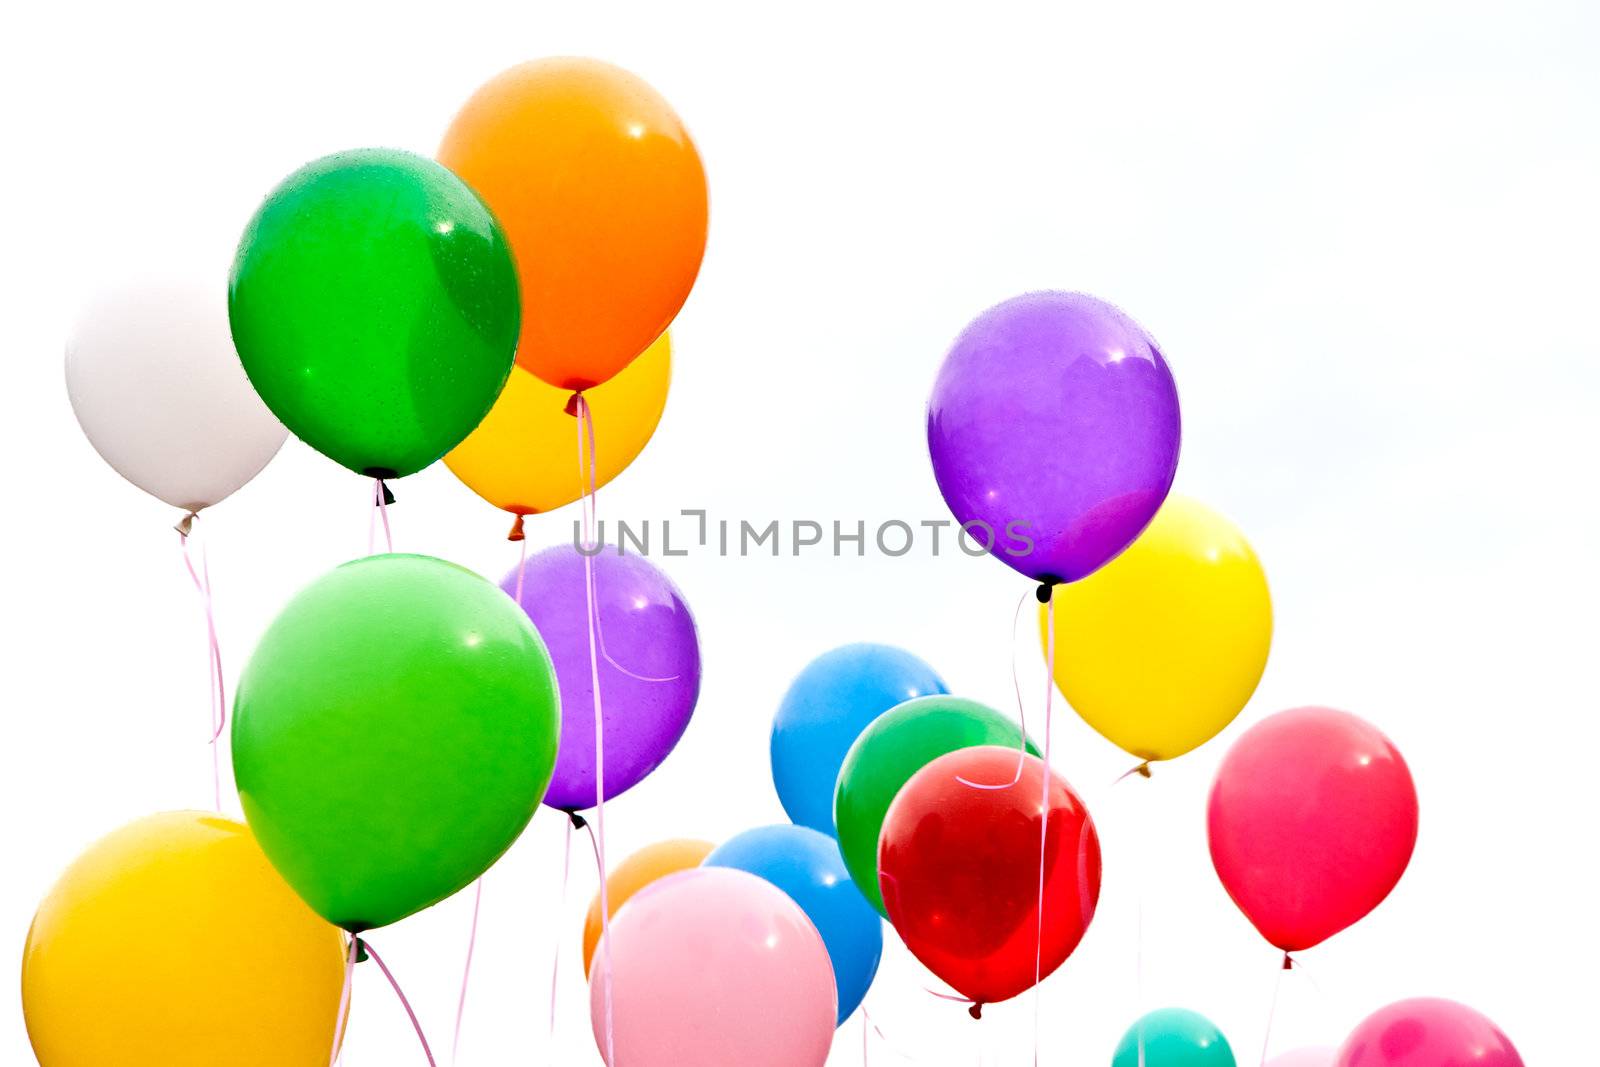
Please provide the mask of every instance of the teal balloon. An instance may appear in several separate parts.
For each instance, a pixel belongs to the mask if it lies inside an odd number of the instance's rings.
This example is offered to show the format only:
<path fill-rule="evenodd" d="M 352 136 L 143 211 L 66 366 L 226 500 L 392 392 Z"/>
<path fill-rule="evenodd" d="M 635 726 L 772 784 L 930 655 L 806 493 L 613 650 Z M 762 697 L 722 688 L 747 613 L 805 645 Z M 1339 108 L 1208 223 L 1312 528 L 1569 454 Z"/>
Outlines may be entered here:
<path fill-rule="evenodd" d="M 472 883 L 516 840 L 539 806 L 553 772 L 560 721 L 558 690 L 550 656 L 527 616 L 491 582 L 458 565 L 419 555 L 378 555 L 347 563 L 317 580 L 294 597 L 265 632 L 239 679 L 232 730 L 235 776 L 245 817 L 268 858 L 305 901 L 328 921 L 353 932 L 384 926 L 436 903 Z"/>
<path fill-rule="evenodd" d="M 1143 1044 L 1143 1067 L 1236 1067 L 1236 1060 L 1229 1044 L 1218 1028 L 1203 1015 L 1183 1008 L 1165 1008 L 1148 1013 L 1133 1024 L 1121 1040 L 1114 1057 L 1113 1067 L 1141 1067 L 1140 1045 Z"/>
<path fill-rule="evenodd" d="M 436 161 L 393 149 L 367 149 L 332 155 L 301 168 L 270 193 L 241 237 L 230 282 L 229 309 L 233 340 L 247 375 L 267 405 L 291 431 L 318 451 L 360 474 L 399 478 L 430 465 L 466 437 L 492 408 L 511 372 L 521 321 L 518 279 L 509 244 L 496 219 L 471 188 Z"/>

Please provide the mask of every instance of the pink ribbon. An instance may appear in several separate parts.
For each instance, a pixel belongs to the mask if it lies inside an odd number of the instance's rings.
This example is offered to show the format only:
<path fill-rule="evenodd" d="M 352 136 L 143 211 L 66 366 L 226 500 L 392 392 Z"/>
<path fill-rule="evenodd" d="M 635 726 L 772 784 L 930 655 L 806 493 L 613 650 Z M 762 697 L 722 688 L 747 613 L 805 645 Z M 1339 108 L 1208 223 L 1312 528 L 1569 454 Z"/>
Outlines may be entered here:
<path fill-rule="evenodd" d="M 1003 790 L 1015 786 L 1020 780 L 1027 751 L 1026 713 L 1020 680 L 1016 648 L 1021 615 L 1026 602 L 1035 596 L 1034 591 L 1027 591 L 1020 598 L 1014 613 L 1011 641 L 1011 667 L 1014 689 L 1019 716 L 1019 727 L 1020 737 L 1017 763 L 1012 781 L 1004 783 L 992 784 L 975 782 L 958 775 L 956 780 L 972 788 L 984 790 Z"/>
<path fill-rule="evenodd" d="M 1280 996 L 1282 989 L 1284 974 L 1295 967 L 1296 963 L 1286 951 L 1275 979 L 1266 1023 L 1260 1062 L 1262 1067 L 1266 1064 Z"/>
<path fill-rule="evenodd" d="M 453 1062 L 457 1057 L 460 1037 L 478 931 L 485 875 L 479 877 L 475 884 L 474 899 L 468 942 L 459 994 L 452 1042 L 451 1057 Z"/>
<path fill-rule="evenodd" d="M 595 579 L 592 552 L 584 551 L 584 556 L 589 651 L 594 709 L 596 776 L 595 834 L 602 929 L 601 945 L 605 963 L 603 985 L 604 1051 L 606 1064 L 614 1064 L 613 989 L 609 935 L 609 902 L 605 853 L 604 775 L 604 747 Z M 585 396 L 581 391 L 574 394 L 573 402 L 578 424 L 578 451 L 580 475 L 586 479 L 582 503 L 583 517 L 583 536 L 586 550 L 595 548 L 597 474 L 592 411 Z"/>
<path fill-rule="evenodd" d="M 369 515 L 369 529 L 368 556 L 375 554 L 376 548 L 376 520 L 381 518 L 386 547 L 385 552 L 393 553 L 392 531 L 387 513 L 387 496 L 382 478 L 374 478 L 374 504 L 373 513 Z"/>
<path fill-rule="evenodd" d="M 191 513 L 178 528 L 183 562 L 201 600 L 205 617 L 209 649 L 208 684 L 212 733 L 209 742 L 211 749 L 214 786 L 214 809 L 220 813 L 222 809 L 222 800 L 219 740 L 226 724 L 226 697 L 222 661 L 216 625 L 207 551 L 203 543 L 201 550 L 201 566 L 197 570 L 190 550 L 188 530 L 198 516 Z"/>
<path fill-rule="evenodd" d="M 391 972 L 382 959 L 369 942 L 362 939 L 357 939 L 366 952 L 377 965 L 391 986 L 408 1017 L 418 1038 L 430 1067 L 438 1067 L 419 1020 L 409 1001 Z"/>
<path fill-rule="evenodd" d="M 1041 974 L 1045 869 L 1051 776 L 1051 717 L 1054 686 L 1054 672 L 1056 653 L 1056 631 L 1053 605 L 1054 585 L 1049 585 L 1044 595 L 1046 622 L 1046 685 L 1042 788 L 1041 803 L 1041 829 L 1038 880 L 1035 966 L 1033 995 L 1034 1017 L 1034 1065 L 1038 1067 L 1041 994 L 1039 986 Z"/>
<path fill-rule="evenodd" d="M 360 945 L 359 939 L 352 936 L 349 941 L 334 1037 L 329 1063 L 329 1067 L 334 1067 L 340 1057 L 350 1003 L 354 969 Z"/>
<path fill-rule="evenodd" d="M 555 1047 L 558 987 L 563 939 L 558 933 L 553 959 L 550 989 L 549 1038 L 552 1053 Z M 565 832 L 560 901 L 557 914 L 564 913 L 570 876 L 573 831 L 577 823 L 569 816 Z"/>

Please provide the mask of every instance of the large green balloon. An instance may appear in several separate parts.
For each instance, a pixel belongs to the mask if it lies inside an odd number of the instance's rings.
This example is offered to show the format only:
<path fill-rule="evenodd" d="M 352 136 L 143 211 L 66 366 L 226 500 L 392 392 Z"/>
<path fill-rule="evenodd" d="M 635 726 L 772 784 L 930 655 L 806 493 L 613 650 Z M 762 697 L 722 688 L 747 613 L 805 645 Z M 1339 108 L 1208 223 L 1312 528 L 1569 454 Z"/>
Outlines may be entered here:
<path fill-rule="evenodd" d="M 852 745 L 840 770 L 835 789 L 834 814 L 842 853 L 850 874 L 870 903 L 887 918 L 879 887 L 877 853 L 882 824 L 895 795 L 916 772 L 936 758 L 962 748 L 986 745 L 1016 747 L 1023 741 L 1018 725 L 981 703 L 953 696 L 941 694 L 916 698 L 897 705 L 874 720 Z M 1029 742 L 1028 751 L 1037 755 L 1037 749 Z"/>
<path fill-rule="evenodd" d="M 234 342 L 249 378 L 272 411 L 302 440 L 357 473 L 397 478 L 424 468 L 449 451 L 477 426 L 496 400 L 512 368 L 520 324 L 518 281 L 508 242 L 490 211 L 464 182 L 435 161 L 396 150 L 373 149 L 341 153 L 313 162 L 292 175 L 268 196 L 242 237 L 232 271 L 229 308 Z"/>
<path fill-rule="evenodd" d="M 1148 1013 L 1133 1024 L 1124 1036 L 1115 1053 L 1113 1067 L 1147 1067 L 1236 1067 L 1236 1061 L 1228 1042 L 1217 1027 L 1201 1014 L 1181 1008 L 1165 1008 Z M 1143 1061 L 1139 1055 L 1141 1040 L 1143 1045 Z"/>
<path fill-rule="evenodd" d="M 351 932 L 384 926 L 443 899 L 474 881 L 514 842 L 538 807 L 551 777 L 559 734 L 559 698 L 553 668 L 544 644 L 524 613 L 492 583 L 455 564 L 425 556 L 379 555 L 344 564 L 301 591 L 267 629 L 238 682 L 232 736 L 236 780 L 245 816 L 270 861 L 316 912 Z"/>

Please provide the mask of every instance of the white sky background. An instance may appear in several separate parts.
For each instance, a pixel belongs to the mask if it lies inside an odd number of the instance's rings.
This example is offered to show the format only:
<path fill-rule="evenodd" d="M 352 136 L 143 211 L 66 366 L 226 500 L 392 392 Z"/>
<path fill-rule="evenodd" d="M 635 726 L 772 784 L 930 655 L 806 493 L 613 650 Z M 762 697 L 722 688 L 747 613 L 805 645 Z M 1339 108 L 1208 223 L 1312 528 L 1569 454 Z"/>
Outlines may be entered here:
<path fill-rule="evenodd" d="M 61 345 L 75 306 L 103 279 L 179 261 L 219 272 L 259 196 L 300 163 L 340 148 L 387 144 L 427 152 L 475 85 L 512 62 L 547 54 L 590 53 L 638 70 L 672 99 L 698 139 L 712 186 L 712 237 L 700 281 L 675 329 L 676 380 L 662 430 L 635 467 L 599 495 L 603 518 L 657 518 L 701 506 L 717 519 L 915 520 L 944 516 L 926 457 L 922 409 L 942 352 L 966 320 L 996 300 L 1033 287 L 1083 288 L 1123 305 L 1161 340 L 1179 382 L 1187 433 L 1177 487 L 1232 514 L 1264 557 L 1279 614 L 1274 654 L 1256 700 L 1224 737 L 1142 782 L 1106 787 L 1131 762 L 1067 713 L 1056 718 L 1056 764 L 1087 797 L 1108 849 L 1102 908 L 1084 946 L 1044 987 L 1045 1063 L 1101 1065 L 1140 1010 L 1179 1003 L 1214 1017 L 1248 1064 L 1258 1059 L 1276 959 L 1224 897 L 1204 849 L 1203 798 L 1214 766 L 1244 723 L 1296 703 L 1333 703 L 1379 723 L 1410 759 L 1423 801 L 1420 846 L 1401 888 L 1374 916 L 1315 951 L 1286 983 L 1274 1048 L 1337 1042 L 1368 1009 L 1408 994 L 1455 996 L 1495 1017 L 1534 1064 L 1569 1061 L 1599 993 L 1592 788 L 1597 513 L 1592 458 L 1600 208 L 1600 23 L 1592 6 L 1574 3 L 701 4 L 266 4 L 30 4 L 0 32 L 6 161 L 0 173 L 4 457 L 7 461 L 4 733 L 0 753 L 7 875 L 0 883 L 0 933 L 17 961 L 34 904 L 83 845 L 137 815 L 209 802 L 203 629 L 165 508 L 117 479 L 78 434 L 61 384 Z M 707 673 L 695 722 L 664 769 L 608 809 L 613 856 L 666 836 L 724 837 L 782 817 L 766 762 L 769 719 L 794 671 L 823 649 L 862 638 L 902 644 L 935 664 L 956 691 L 1012 711 L 1008 628 L 1023 581 L 997 562 L 921 552 L 905 557 L 666 560 L 699 617 Z M 595 874 L 575 852 L 572 892 L 559 908 L 560 820 L 543 813 L 491 878 L 461 1064 L 596 1063 L 575 947 Z M 367 485 L 293 441 L 260 479 L 206 518 L 229 680 L 290 591 L 365 548 Z M 874 1044 L 871 1063 L 1030 1063 L 1031 1001 L 993 1007 L 981 1025 L 924 992 L 921 969 L 895 944 L 867 1003 L 892 1045 Z M 504 519 L 438 467 L 397 485 L 396 547 L 442 555 L 497 577 L 515 562 Z M 414 999 L 445 1062 L 470 903 L 463 895 L 374 938 Z M 377 974 L 361 971 L 346 1065 L 421 1063 L 404 1020 Z M 567 944 L 555 1051 L 545 1011 L 554 936 Z M 0 1020 L 0 1061 L 28 1060 L 15 995 Z M 1026 636 L 1021 661 L 1036 727 L 1044 667 Z M 571 513 L 529 524 L 536 545 L 570 538 Z M 832 1064 L 861 1063 L 859 1018 L 842 1029 Z M 1143 990 L 1134 945 L 1143 896 Z"/>

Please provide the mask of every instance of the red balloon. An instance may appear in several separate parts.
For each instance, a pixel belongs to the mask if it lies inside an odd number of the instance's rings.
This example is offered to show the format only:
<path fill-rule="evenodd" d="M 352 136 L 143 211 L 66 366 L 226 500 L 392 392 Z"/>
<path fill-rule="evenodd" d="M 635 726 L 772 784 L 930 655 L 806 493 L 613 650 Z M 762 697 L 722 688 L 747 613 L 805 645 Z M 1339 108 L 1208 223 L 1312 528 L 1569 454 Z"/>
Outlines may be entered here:
<path fill-rule="evenodd" d="M 1418 803 L 1413 781 L 1404 759 L 1385 735 L 1357 716 L 1328 708 L 1306 707 L 1277 713 L 1252 727 L 1233 745 L 1218 770 L 1208 801 L 1208 834 L 1212 861 L 1228 894 L 1267 941 L 1288 953 L 1310 948 L 1358 921 L 1381 903 L 1397 883 L 1412 856 L 1418 827 Z"/>
<path fill-rule="evenodd" d="M 954 989 L 979 1005 L 1009 999 L 1034 985 L 1038 920 L 1041 819 L 1045 764 L 1027 755 L 1016 783 L 1017 749 L 982 745 L 949 753 L 924 766 L 900 789 L 886 816 L 878 843 L 880 886 L 889 919 L 913 954 Z M 1075 949 L 1092 919 L 1100 889 L 1101 857 L 1097 832 L 1081 800 L 1062 778 L 1050 773 L 1043 904 L 1043 932 L 1039 977 L 1052 973 Z M 984 789 L 969 783 L 1005 786 Z"/>
<path fill-rule="evenodd" d="M 1434 998 L 1418 998 L 1394 1003 L 1375 1012 L 1357 1026 L 1337 1054 L 1336 1067 L 1482 1067 L 1524 1067 L 1523 1060 L 1507 1036 L 1487 1018 L 1467 1006 L 1449 1000 Z"/>

